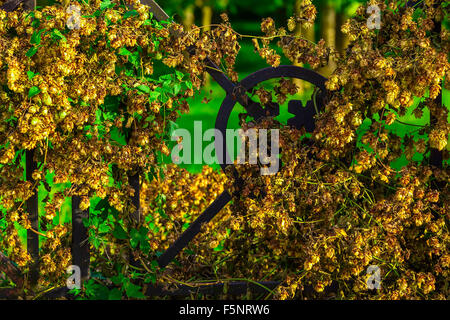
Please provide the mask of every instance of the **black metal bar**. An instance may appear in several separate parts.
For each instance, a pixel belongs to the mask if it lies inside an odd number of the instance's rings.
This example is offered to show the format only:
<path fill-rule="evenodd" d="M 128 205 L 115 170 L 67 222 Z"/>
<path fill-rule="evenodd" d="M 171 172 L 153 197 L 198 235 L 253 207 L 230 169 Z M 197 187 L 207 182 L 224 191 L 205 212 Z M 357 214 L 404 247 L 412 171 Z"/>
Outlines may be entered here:
<path fill-rule="evenodd" d="M 89 276 L 89 270 L 90 256 L 88 234 L 88 230 L 84 225 L 82 220 L 89 217 L 89 211 L 87 210 L 84 211 L 80 209 L 81 198 L 78 196 L 73 196 L 72 199 L 72 261 L 73 265 L 80 267 L 81 273 L 81 278 L 86 280 Z"/>
<path fill-rule="evenodd" d="M 36 2 L 35 0 L 12 0 L 4 3 L 0 8 L 1 9 L 5 11 L 10 12 L 15 11 L 19 7 L 22 2 L 23 4 L 23 8 L 26 10 L 32 10 L 35 8 Z"/>
<path fill-rule="evenodd" d="M 140 221 L 141 216 L 140 201 L 140 180 L 139 173 L 135 173 L 134 175 L 128 174 L 128 181 L 130 185 L 134 190 L 134 194 L 131 198 L 131 202 L 135 209 L 135 210 L 131 212 L 131 215 L 134 220 L 139 223 Z"/>
<path fill-rule="evenodd" d="M 225 190 L 189 227 L 175 242 L 172 246 L 168 249 L 159 257 L 158 262 L 159 266 L 163 268 L 167 266 L 174 258 L 201 230 L 202 225 L 209 222 L 231 199 L 231 195 Z"/>
<path fill-rule="evenodd" d="M 432 148 L 430 152 L 430 162 L 429 160 L 430 165 L 438 167 L 438 168 L 442 168 L 443 162 L 443 152 L 436 149 Z M 433 125 L 437 122 L 437 119 L 431 112 L 430 117 L 430 124 Z M 441 91 L 436 99 L 436 101 L 440 104 L 442 104 L 442 88 Z"/>
<path fill-rule="evenodd" d="M 231 94 L 234 90 L 236 86 L 220 69 L 220 67 L 215 64 L 208 56 L 205 60 L 207 67 L 207 71 L 211 76 L 226 92 Z M 153 13 L 157 21 L 161 21 L 171 19 L 164 11 L 155 1 L 151 0 L 141 0 L 141 3 L 150 7 L 150 9 Z M 189 54 L 194 54 L 195 50 L 195 46 L 188 49 Z"/>
<path fill-rule="evenodd" d="M 180 285 L 176 288 L 172 290 L 164 288 L 160 286 L 151 286 L 147 288 L 146 295 L 149 296 L 187 296 L 193 294 L 215 295 L 224 293 L 225 288 L 227 288 L 227 294 L 234 295 L 244 294 L 249 291 L 255 294 L 267 294 L 271 292 L 266 289 L 273 290 L 281 283 L 278 281 L 266 281 L 264 282 L 258 282 L 258 284 L 249 282 L 239 282 L 219 283 L 203 285 L 193 287 L 186 285 Z"/>
<path fill-rule="evenodd" d="M 140 0 L 141 4 L 148 5 L 153 13 L 153 14 L 157 21 L 165 21 L 171 18 L 167 15 L 167 14 L 155 1 L 151 0 Z"/>
<path fill-rule="evenodd" d="M 131 218 L 136 222 L 139 224 L 141 220 L 140 197 L 140 183 L 139 174 L 138 172 L 133 175 L 129 174 L 128 175 L 128 180 L 131 187 L 135 190 L 134 193 L 133 197 L 131 197 L 131 203 L 135 209 L 131 213 Z M 140 262 L 136 260 L 130 251 L 130 264 L 133 266 L 138 267 L 140 266 Z"/>
<path fill-rule="evenodd" d="M 443 152 L 436 149 L 431 149 L 430 156 L 430 164 L 435 166 L 439 168 L 442 168 L 443 156 Z M 436 97 L 435 101 L 437 101 L 438 105 L 442 105 L 442 96 L 443 84 L 441 80 L 441 89 L 437 97 Z M 441 33 L 441 29 L 442 27 L 441 23 L 435 23 L 433 31 L 434 33 L 439 35 Z M 436 118 L 435 114 L 431 113 L 430 114 L 430 124 L 432 125 L 436 124 L 438 119 Z M 435 4 L 436 7 L 439 4 Z M 450 79 L 446 79 L 447 82 Z"/>
<path fill-rule="evenodd" d="M 253 101 L 247 96 L 245 91 L 240 91 L 239 86 L 232 82 L 210 58 L 206 57 L 205 61 L 206 67 L 206 72 L 223 88 L 227 95 L 231 96 L 245 108 L 249 115 L 256 119 L 261 118 L 264 114 L 263 109 L 259 103 Z M 157 21 L 169 20 L 170 18 L 156 2 L 152 0 L 141 0 L 142 4 L 149 6 L 153 14 Z M 195 52 L 195 46 L 188 48 L 187 52 L 192 56 Z M 171 28 L 170 32 L 175 32 Z"/>
<path fill-rule="evenodd" d="M 205 59 L 206 65 L 206 70 L 209 74 L 224 90 L 227 94 L 231 94 L 235 91 L 236 85 L 236 84 L 231 81 L 220 69 L 220 67 L 215 64 L 211 59 L 207 58 Z"/>
<path fill-rule="evenodd" d="M 33 261 L 30 272 L 30 276 L 29 280 L 32 285 L 36 285 L 39 275 L 39 237 L 37 233 L 35 233 L 39 231 L 38 202 L 37 186 L 35 186 L 35 181 L 32 176 L 33 172 L 37 169 L 37 163 L 33 160 L 34 154 L 34 150 L 26 150 L 25 156 L 26 158 L 26 180 L 30 182 L 34 188 L 33 194 L 30 198 L 26 200 L 26 204 L 28 215 L 30 222 L 32 230 L 27 230 L 27 251 L 30 255 Z"/>
<path fill-rule="evenodd" d="M 244 91 L 249 91 L 260 83 L 275 78 L 280 78 L 282 77 L 299 79 L 307 81 L 321 90 L 322 94 L 316 96 L 319 110 L 323 103 L 323 97 L 326 91 L 325 83 L 327 79 L 316 72 L 311 70 L 295 66 L 282 65 L 278 67 L 270 67 L 259 70 L 244 78 L 240 83 Z M 216 120 L 215 127 L 221 134 L 222 139 L 216 137 L 215 142 L 215 147 L 216 153 L 219 159 L 219 163 L 223 169 L 235 159 L 231 159 L 227 148 L 226 133 L 229 118 L 236 102 L 230 95 L 227 95 L 223 101 L 218 113 Z M 306 108 L 298 108 L 294 114 L 293 106 L 289 105 L 289 111 L 295 115 L 295 118 L 289 119 L 287 123 L 300 126 L 304 125 L 307 130 L 312 131 L 315 125 L 313 117 L 315 110 L 310 102 Z"/>
<path fill-rule="evenodd" d="M 217 66 L 208 56 L 205 60 L 207 67 L 207 71 L 211 76 L 227 93 L 232 94 L 236 87 L 236 85 L 221 71 L 219 66 Z M 171 18 L 164 11 L 155 1 L 151 0 L 141 0 L 141 3 L 150 7 L 150 9 L 153 13 L 153 14 L 157 21 L 169 20 Z M 188 49 L 189 54 L 194 54 L 195 50 L 195 46 Z"/>
<path fill-rule="evenodd" d="M 443 152 L 433 148 L 430 151 L 430 155 L 429 164 L 433 166 L 435 166 L 439 168 L 442 168 L 443 156 Z M 438 35 L 441 33 L 442 24 L 438 23 L 434 23 L 434 28 L 432 32 Z M 430 113 L 430 124 L 432 125 L 436 124 L 437 120 L 437 119 L 433 113 Z M 423 1 L 414 0 L 416 1 L 407 1 L 406 7 L 407 6 L 414 6 L 418 4 Z M 442 87 L 440 91 L 440 92 L 436 99 L 435 100 L 439 103 L 437 104 L 442 105 Z M 434 4 L 434 8 L 435 7 L 439 6 L 439 2 L 438 2 Z M 445 80 L 449 81 L 448 79 Z"/>

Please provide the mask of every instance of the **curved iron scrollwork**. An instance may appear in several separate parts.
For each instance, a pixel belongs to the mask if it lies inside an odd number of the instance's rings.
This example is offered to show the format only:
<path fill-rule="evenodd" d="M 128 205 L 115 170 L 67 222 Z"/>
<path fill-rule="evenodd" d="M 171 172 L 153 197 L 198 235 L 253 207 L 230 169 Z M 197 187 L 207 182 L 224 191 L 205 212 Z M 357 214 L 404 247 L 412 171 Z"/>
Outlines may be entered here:
<path fill-rule="evenodd" d="M 296 66 L 280 66 L 278 67 L 271 67 L 262 69 L 250 75 L 237 84 L 232 83 L 223 73 L 220 77 L 225 77 L 227 80 L 218 82 L 227 93 L 224 99 L 217 115 L 215 127 L 222 135 L 223 139 L 215 139 L 215 144 L 216 154 L 221 159 L 225 159 L 220 164 L 223 170 L 231 160 L 227 149 L 226 132 L 229 118 L 233 109 L 237 102 L 240 102 L 246 109 L 249 115 L 253 117 L 256 122 L 261 119 L 266 115 L 273 117 L 279 115 L 279 104 L 273 104 L 265 108 L 258 103 L 251 100 L 247 93 L 251 91 L 254 87 L 263 82 L 271 79 L 282 78 L 293 78 L 303 80 L 312 84 L 319 89 L 320 93 L 311 99 L 304 108 L 301 101 L 297 100 L 291 100 L 288 104 L 288 112 L 295 116 L 288 120 L 288 124 L 299 129 L 304 126 L 307 132 L 312 132 L 314 129 L 314 116 L 318 110 L 322 109 L 324 99 L 326 92 L 325 83 L 327 79 L 314 71 Z M 159 267 L 166 267 L 175 257 L 180 251 L 184 249 L 193 238 L 200 232 L 202 224 L 207 223 L 219 213 L 232 198 L 232 196 L 228 191 L 224 191 L 190 226 L 158 259 Z M 229 87 L 230 81 L 232 84 L 231 94 Z M 223 87 L 221 83 L 226 83 L 227 87 Z"/>

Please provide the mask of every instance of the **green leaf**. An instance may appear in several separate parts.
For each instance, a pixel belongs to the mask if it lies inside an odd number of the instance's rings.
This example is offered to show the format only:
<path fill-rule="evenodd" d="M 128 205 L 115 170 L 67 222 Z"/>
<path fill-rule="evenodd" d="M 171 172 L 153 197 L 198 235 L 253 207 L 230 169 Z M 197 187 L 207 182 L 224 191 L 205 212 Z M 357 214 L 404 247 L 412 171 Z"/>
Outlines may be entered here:
<path fill-rule="evenodd" d="M 34 31 L 31 37 L 30 42 L 32 44 L 34 44 L 39 45 L 41 41 L 41 36 L 45 29 L 42 29 L 38 31 Z"/>
<path fill-rule="evenodd" d="M 96 300 L 107 300 L 109 295 L 109 289 L 105 286 L 99 284 L 95 284 L 97 285 L 94 285 L 94 290 L 93 299 Z"/>
<path fill-rule="evenodd" d="M 148 273 L 150 274 L 147 274 L 144 280 L 144 283 L 147 283 L 152 282 L 154 285 L 156 282 L 156 275 L 152 273 Z"/>
<path fill-rule="evenodd" d="M 34 19 L 31 24 L 31 26 L 35 29 L 37 29 L 38 28 L 40 24 L 40 20 L 35 18 Z"/>
<path fill-rule="evenodd" d="M 107 199 L 104 199 L 100 200 L 97 204 L 94 209 L 95 211 L 99 211 L 103 209 L 103 208 L 107 208 L 109 205 L 108 201 Z"/>
<path fill-rule="evenodd" d="M 35 47 L 34 45 L 33 47 L 29 49 L 26 53 L 27 58 L 28 57 L 32 57 L 38 50 L 38 46 Z"/>
<path fill-rule="evenodd" d="M 116 285 L 122 285 L 123 281 L 124 283 L 125 278 L 123 274 L 119 273 L 118 275 L 111 277 L 111 281 Z"/>
<path fill-rule="evenodd" d="M 130 56 L 129 54 L 129 59 L 128 57 L 130 63 L 134 65 L 136 67 L 138 67 L 140 62 L 140 55 L 138 51 L 133 52 Z"/>
<path fill-rule="evenodd" d="M 133 248 L 136 248 L 140 241 L 140 236 L 139 232 L 136 229 L 132 229 L 130 233 L 130 243 Z"/>
<path fill-rule="evenodd" d="M 151 91 L 149 97 L 150 101 L 153 101 L 158 100 L 156 99 L 160 96 L 160 92 L 155 91 Z"/>
<path fill-rule="evenodd" d="M 169 82 L 173 80 L 172 75 L 170 74 L 167 74 L 160 76 L 158 80 L 161 82 L 168 81 L 169 81 Z"/>
<path fill-rule="evenodd" d="M 127 11 L 123 16 L 124 19 L 126 19 L 132 16 L 137 16 L 138 14 L 139 13 L 135 10 L 130 10 L 132 11 Z"/>
<path fill-rule="evenodd" d="M 122 293 L 119 289 L 115 288 L 113 288 L 109 293 L 108 300 L 121 300 L 122 298 Z"/>
<path fill-rule="evenodd" d="M 113 8 L 116 4 L 111 2 L 111 0 L 105 0 L 101 2 L 100 6 L 100 10 L 103 10 Z"/>
<path fill-rule="evenodd" d="M 142 288 L 141 287 L 130 282 L 128 282 L 124 284 L 124 286 L 127 296 L 131 298 L 144 299 L 146 298 L 144 294 L 141 292 Z"/>
<path fill-rule="evenodd" d="M 155 119 L 155 115 L 150 115 L 144 119 L 146 120 L 144 121 L 151 122 Z"/>
<path fill-rule="evenodd" d="M 144 93 L 148 93 L 146 94 L 150 93 L 150 88 L 146 85 L 140 85 L 135 88 Z"/>
<path fill-rule="evenodd" d="M 180 92 L 181 88 L 181 84 L 177 83 L 175 83 L 173 87 L 173 91 L 174 95 L 176 95 Z"/>
<path fill-rule="evenodd" d="M 182 80 L 184 76 L 183 73 L 177 70 L 175 70 L 176 76 L 179 81 L 180 81 Z"/>
<path fill-rule="evenodd" d="M 140 249 L 147 255 L 150 249 L 150 245 L 149 242 L 147 238 L 147 235 L 149 231 L 147 228 L 143 227 L 142 226 L 139 230 L 139 231 L 135 229 L 132 229 L 130 233 L 130 243 L 133 248 L 136 248 L 140 243 Z"/>
<path fill-rule="evenodd" d="M 92 243 L 97 250 L 99 248 L 101 243 L 99 239 L 98 238 L 94 238 L 89 240 L 91 241 L 89 242 L 93 242 Z"/>
<path fill-rule="evenodd" d="M 8 221 L 7 223 L 6 218 L 2 218 L 4 219 L 0 219 L 0 229 L 5 230 L 8 225 Z"/>
<path fill-rule="evenodd" d="M 116 224 L 115 228 L 113 232 L 113 235 L 115 238 L 123 240 L 128 238 L 128 236 L 127 234 L 123 228 L 120 224 Z"/>
<path fill-rule="evenodd" d="M 111 230 L 111 226 L 107 223 L 101 223 L 98 229 L 99 234 L 100 233 L 107 233 Z"/>
<path fill-rule="evenodd" d="M 119 53 L 117 54 L 122 55 L 131 55 L 132 53 L 128 50 L 127 49 L 122 47 L 122 48 L 119 49 Z"/>
<path fill-rule="evenodd" d="M 142 226 L 139 231 L 139 232 L 144 239 L 145 239 L 147 235 L 149 230 L 145 227 Z"/>
<path fill-rule="evenodd" d="M 34 86 L 30 88 L 28 93 L 28 97 L 31 98 L 36 95 L 40 93 L 41 92 L 40 88 L 39 88 L 35 86 Z"/>
<path fill-rule="evenodd" d="M 27 71 L 27 75 L 29 80 L 32 80 L 34 77 L 35 76 L 40 73 L 35 73 L 31 71 Z"/>
<path fill-rule="evenodd" d="M 169 217 L 165 212 L 163 208 L 158 208 L 157 211 L 160 215 L 162 217 L 165 219 L 169 219 Z"/>
<path fill-rule="evenodd" d="M 104 105 L 104 110 L 109 112 L 118 113 L 121 97 L 119 96 L 113 96 L 109 95 L 105 97 L 103 107 Z"/>
<path fill-rule="evenodd" d="M 51 34 L 52 39 L 61 40 L 66 41 L 67 40 L 65 36 L 59 31 L 61 30 L 55 29 L 54 28 Z"/>

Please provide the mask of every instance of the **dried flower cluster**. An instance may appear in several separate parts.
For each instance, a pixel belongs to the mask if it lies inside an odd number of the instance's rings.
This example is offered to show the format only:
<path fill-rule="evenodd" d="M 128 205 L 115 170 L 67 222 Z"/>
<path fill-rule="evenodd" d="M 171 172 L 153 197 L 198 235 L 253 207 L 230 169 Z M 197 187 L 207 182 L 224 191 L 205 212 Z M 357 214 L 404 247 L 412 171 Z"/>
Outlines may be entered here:
<path fill-rule="evenodd" d="M 69 226 L 59 227 L 59 213 L 67 198 L 76 195 L 81 197 L 81 209 L 86 211 L 95 197 L 106 199 L 109 204 L 126 216 L 131 211 L 130 197 L 135 191 L 129 185 L 127 176 L 136 172 L 146 172 L 159 166 L 157 158 L 170 153 L 167 144 L 171 125 L 181 114 L 190 110 L 185 98 L 191 97 L 200 86 L 205 67 L 202 62 L 208 55 L 221 66 L 221 58 L 231 69 L 239 46 L 228 22 L 207 35 L 200 33 L 198 28 L 192 32 L 184 32 L 180 25 L 172 23 L 169 28 L 153 19 L 148 7 L 136 1 L 120 1 L 102 2 L 98 0 L 89 4 L 73 2 L 82 12 L 79 29 L 66 29 L 66 23 L 71 16 L 60 6 L 49 6 L 30 12 L 19 9 L 14 12 L 0 11 L 0 206 L 0 245 L 11 259 L 26 270 L 31 260 L 19 239 L 15 223 L 26 229 L 44 235 L 40 266 L 43 279 L 55 270 L 55 263 L 62 262 L 58 266 L 59 276 L 63 276 L 70 257 L 67 244 L 57 235 L 68 234 Z M 29 199 L 39 185 L 52 195 L 45 199 L 45 211 L 40 213 L 41 230 L 32 230 L 24 202 Z M 24 151 L 34 149 L 34 159 L 38 164 L 38 170 L 32 173 L 34 181 L 24 181 Z M 182 54 L 188 49 L 194 53 L 191 57 Z"/>
<path fill-rule="evenodd" d="M 260 27 L 266 36 L 253 39 L 256 52 L 272 66 L 280 65 L 280 57 L 270 45 L 274 38 L 288 59 L 317 68 L 336 58 L 338 67 L 327 83 L 328 95 L 325 108 L 317 117 L 315 131 L 310 135 L 267 118 L 256 124 L 241 117 L 242 127 L 280 129 L 281 169 L 275 176 L 261 176 L 259 166 L 246 164 L 235 166 L 243 183 L 238 185 L 230 171 L 220 174 L 207 167 L 198 176 L 159 161 L 161 154 L 170 154 L 166 144 L 171 122 L 189 109 L 186 100 L 201 84 L 208 56 L 218 65 L 224 66 L 231 79 L 238 80 L 233 67 L 239 48 L 239 34 L 233 31 L 226 15 L 218 27 L 206 32 L 195 26 L 188 32 L 174 23 L 165 28 L 150 17 L 148 9 L 134 1 L 134 11 L 117 1 L 106 4 L 97 0 L 85 7 L 80 29 L 64 30 L 68 14 L 58 7 L 46 7 L 30 14 L 20 10 L 12 13 L 0 12 L 0 227 L 0 248 L 26 272 L 30 259 L 19 240 L 15 225 L 30 229 L 24 202 L 39 184 L 50 193 L 40 219 L 47 239 L 41 249 L 41 287 L 64 283 L 65 268 L 70 262 L 68 225 L 59 225 L 58 215 L 66 198 L 75 195 L 82 196 L 81 209 L 90 209 L 89 236 L 92 252 L 91 271 L 95 281 L 122 286 L 127 297 L 139 299 L 146 284 L 191 284 L 238 279 L 283 281 L 273 298 L 312 298 L 447 299 L 450 262 L 449 243 L 449 168 L 428 165 L 430 149 L 442 150 L 447 161 L 446 147 L 450 130 L 447 109 L 435 100 L 442 89 L 442 79 L 449 77 L 449 31 L 438 26 L 449 13 L 444 1 L 424 1 L 413 9 L 398 5 L 398 1 L 372 1 L 359 9 L 356 17 L 344 25 L 343 30 L 352 40 L 346 53 L 341 58 L 321 41 L 316 44 L 290 34 L 297 23 L 310 26 L 317 12 L 311 2 L 304 0 L 300 16 L 289 19 L 288 30 L 276 28 L 274 19 L 264 19 Z M 160 271 L 155 260 L 225 188 L 234 194 L 233 200 L 177 258 L 168 268 Z M 410 109 L 416 118 L 422 118 L 427 107 L 432 115 L 431 123 L 419 128 L 419 139 L 412 135 L 398 136 L 390 127 Z M 128 183 L 128 175 L 137 172 L 141 175 L 141 221 L 132 220 L 130 197 L 135 191 Z M 38 168 L 33 174 L 34 183 L 24 180 L 22 159 L 25 149 L 34 149 Z M 382 29 L 373 31 L 367 28 L 366 6 L 376 3 L 382 11 Z M 297 91 L 294 83 L 283 78 L 274 89 L 277 101 L 281 104 Z M 374 292 L 367 291 L 367 267 L 377 265 L 381 271 L 381 290 Z M 411 162 L 399 172 L 390 165 L 404 153 L 409 161 L 418 152 L 424 160 Z M 263 106 L 272 101 L 272 92 L 259 87 L 255 92 Z M 91 282 L 85 286 L 87 297 L 95 290 Z M 105 285 L 100 291 L 113 294 Z M 165 68 L 171 69 L 167 74 L 159 74 Z M 306 287 L 315 289 L 307 294 Z"/>

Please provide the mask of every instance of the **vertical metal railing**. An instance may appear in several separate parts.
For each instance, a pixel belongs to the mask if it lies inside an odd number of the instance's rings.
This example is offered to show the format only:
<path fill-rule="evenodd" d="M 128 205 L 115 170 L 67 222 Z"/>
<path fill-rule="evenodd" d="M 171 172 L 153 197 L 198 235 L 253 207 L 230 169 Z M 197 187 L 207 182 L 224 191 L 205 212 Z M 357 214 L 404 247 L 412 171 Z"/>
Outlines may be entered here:
<path fill-rule="evenodd" d="M 83 219 L 89 219 L 89 210 L 80 210 L 81 196 L 72 196 L 72 245 L 71 249 L 72 257 L 72 264 L 76 266 L 80 267 L 81 275 L 82 280 L 86 280 L 89 276 L 90 258 L 90 245 L 88 235 L 88 228 L 83 224 Z"/>
<path fill-rule="evenodd" d="M 32 286 L 35 286 L 39 277 L 39 236 L 37 233 L 39 230 L 38 196 L 36 183 L 32 176 L 33 172 L 37 169 L 37 163 L 34 159 L 35 150 L 26 150 L 25 154 L 26 160 L 26 169 L 25 167 L 26 175 L 26 179 L 30 182 L 34 189 L 33 194 L 26 202 L 26 206 L 32 230 L 27 230 L 27 251 L 33 260 L 29 276 L 29 280 Z"/>

